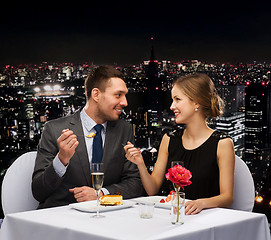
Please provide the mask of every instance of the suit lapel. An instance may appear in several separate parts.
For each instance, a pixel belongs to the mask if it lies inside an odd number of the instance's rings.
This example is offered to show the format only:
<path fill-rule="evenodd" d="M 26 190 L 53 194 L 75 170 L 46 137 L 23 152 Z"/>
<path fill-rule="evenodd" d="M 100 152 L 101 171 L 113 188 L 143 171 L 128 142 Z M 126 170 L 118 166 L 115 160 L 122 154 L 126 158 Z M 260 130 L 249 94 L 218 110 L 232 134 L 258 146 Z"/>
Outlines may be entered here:
<path fill-rule="evenodd" d="M 73 158 L 77 158 L 78 159 L 87 182 L 88 186 L 91 186 L 91 180 L 90 165 L 87 151 L 85 139 L 81 121 L 80 114 L 81 111 L 80 110 L 76 112 L 71 119 L 70 123 L 71 127 L 70 129 L 72 130 L 77 137 L 78 142 L 79 140 L 79 144 L 77 147 L 74 155 Z"/>
<path fill-rule="evenodd" d="M 115 132 L 115 122 L 108 122 L 107 125 L 106 131 L 106 135 L 104 147 L 102 162 L 104 163 L 104 170 L 105 172 L 108 166 L 108 161 L 110 158 L 110 156 L 108 155 L 112 154 L 114 146 L 114 144 L 112 144 L 112 142 L 116 133 Z"/>

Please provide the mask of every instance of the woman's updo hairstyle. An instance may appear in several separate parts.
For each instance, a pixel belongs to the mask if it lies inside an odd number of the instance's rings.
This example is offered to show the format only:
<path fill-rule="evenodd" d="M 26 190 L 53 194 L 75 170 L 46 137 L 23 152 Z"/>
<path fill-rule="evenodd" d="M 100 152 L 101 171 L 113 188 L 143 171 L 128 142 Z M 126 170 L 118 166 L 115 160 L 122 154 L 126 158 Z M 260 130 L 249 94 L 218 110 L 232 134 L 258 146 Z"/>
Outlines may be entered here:
<path fill-rule="evenodd" d="M 204 114 L 205 118 L 215 118 L 223 114 L 224 102 L 219 96 L 213 82 L 208 75 L 204 74 L 194 73 L 179 78 L 172 84 L 182 90 L 186 96 L 190 98 L 190 100 L 194 102 L 199 104 L 203 114 Z"/>

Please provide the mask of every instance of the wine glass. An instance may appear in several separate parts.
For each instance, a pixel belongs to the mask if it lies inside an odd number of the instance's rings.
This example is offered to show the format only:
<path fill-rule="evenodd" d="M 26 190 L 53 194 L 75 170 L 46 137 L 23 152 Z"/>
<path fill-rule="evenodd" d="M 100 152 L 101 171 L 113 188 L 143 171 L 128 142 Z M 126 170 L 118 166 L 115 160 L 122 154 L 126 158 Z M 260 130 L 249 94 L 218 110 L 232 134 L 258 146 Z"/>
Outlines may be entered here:
<path fill-rule="evenodd" d="M 182 165 L 180 166 L 184 167 L 184 162 L 182 161 L 172 161 L 171 164 L 171 168 L 175 166 L 176 165 Z"/>
<path fill-rule="evenodd" d="M 96 215 L 95 215 L 92 217 L 98 218 L 105 217 L 102 215 L 100 215 L 99 210 L 99 194 L 101 189 L 103 185 L 104 177 L 104 164 L 102 163 L 92 163 L 91 173 L 92 177 L 92 184 L 94 189 L 95 189 L 97 196 L 97 210 Z"/>

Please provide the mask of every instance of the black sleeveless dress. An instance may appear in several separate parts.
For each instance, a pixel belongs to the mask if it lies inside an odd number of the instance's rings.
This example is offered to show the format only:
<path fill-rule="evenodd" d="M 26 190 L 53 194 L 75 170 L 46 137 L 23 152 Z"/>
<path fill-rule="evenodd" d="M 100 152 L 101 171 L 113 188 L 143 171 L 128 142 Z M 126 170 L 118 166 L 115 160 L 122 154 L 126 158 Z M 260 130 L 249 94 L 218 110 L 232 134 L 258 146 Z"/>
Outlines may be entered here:
<path fill-rule="evenodd" d="M 230 137 L 224 133 L 220 131 L 214 131 L 210 137 L 200 146 L 192 150 L 188 150 L 183 147 L 182 140 L 183 130 L 181 130 L 173 136 L 170 136 L 169 146 L 168 148 L 169 154 L 166 172 L 168 172 L 168 170 L 171 166 L 172 161 L 184 161 L 184 167 L 189 170 L 192 174 L 192 179 L 191 177 L 192 184 L 183 188 L 187 199 L 194 200 L 200 198 L 207 198 L 215 196 L 220 194 L 219 179 L 219 168 L 217 162 L 217 148 L 219 140 Z M 174 190 L 172 184 L 169 180 L 165 179 L 160 190 L 159 194 L 163 195 L 167 195 L 172 190 Z"/>

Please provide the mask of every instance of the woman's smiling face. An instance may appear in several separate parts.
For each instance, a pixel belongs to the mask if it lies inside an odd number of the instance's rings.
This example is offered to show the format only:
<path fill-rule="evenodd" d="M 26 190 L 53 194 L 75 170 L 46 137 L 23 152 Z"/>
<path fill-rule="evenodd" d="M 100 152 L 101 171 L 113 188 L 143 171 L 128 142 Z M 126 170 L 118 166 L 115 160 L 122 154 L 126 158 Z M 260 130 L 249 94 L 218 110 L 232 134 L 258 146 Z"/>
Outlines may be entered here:
<path fill-rule="evenodd" d="M 182 90 L 175 85 L 174 85 L 171 92 L 172 99 L 173 101 L 171 105 L 170 109 L 174 112 L 177 125 L 178 124 L 186 124 L 192 116 L 194 116 L 195 113 L 196 103 L 194 102 L 184 94 Z"/>

